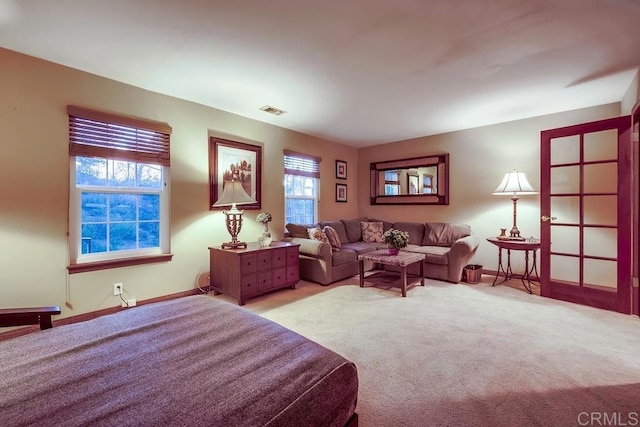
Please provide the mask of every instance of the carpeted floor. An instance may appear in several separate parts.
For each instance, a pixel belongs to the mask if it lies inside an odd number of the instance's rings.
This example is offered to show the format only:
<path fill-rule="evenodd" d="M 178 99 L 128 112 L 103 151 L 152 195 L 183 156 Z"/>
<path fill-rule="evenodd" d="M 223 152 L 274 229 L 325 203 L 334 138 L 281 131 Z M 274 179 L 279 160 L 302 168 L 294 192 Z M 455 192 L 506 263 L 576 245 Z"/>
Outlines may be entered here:
<path fill-rule="evenodd" d="M 358 410 L 361 426 L 501 426 L 640 425 L 640 318 L 548 299 L 508 286 L 490 287 L 491 278 L 483 275 L 483 282 L 476 284 L 451 284 L 429 280 L 426 287 L 412 287 L 406 299 L 400 296 L 399 289 L 382 286 L 359 288 L 357 276 L 327 287 L 301 281 L 296 290 L 284 290 L 247 301 L 246 308 L 287 327 L 341 354 L 354 362 L 358 368 L 360 383 Z"/>

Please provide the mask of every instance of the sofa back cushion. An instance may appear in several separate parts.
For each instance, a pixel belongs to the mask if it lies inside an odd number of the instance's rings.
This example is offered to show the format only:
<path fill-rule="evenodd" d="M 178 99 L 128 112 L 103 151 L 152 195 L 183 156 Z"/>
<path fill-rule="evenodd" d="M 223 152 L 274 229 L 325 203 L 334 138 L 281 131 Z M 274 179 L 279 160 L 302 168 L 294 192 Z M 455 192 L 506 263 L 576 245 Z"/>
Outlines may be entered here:
<path fill-rule="evenodd" d="M 308 238 L 308 228 L 313 227 L 310 225 L 297 224 L 291 223 L 287 223 L 285 226 L 287 230 L 291 237 L 298 238 Z"/>
<path fill-rule="evenodd" d="M 329 226 L 333 228 L 336 232 L 338 236 L 341 243 L 348 243 L 349 241 L 347 237 L 347 234 L 345 230 L 344 224 L 339 220 L 332 221 L 323 221 L 319 222 L 320 227 L 325 228 L 323 227 Z"/>
<path fill-rule="evenodd" d="M 420 223 L 410 222 L 394 222 L 392 228 L 402 231 L 405 231 L 409 233 L 409 244 L 420 245 L 422 244 L 425 232 L 425 228 L 424 224 Z"/>
<path fill-rule="evenodd" d="M 432 222 L 427 222 L 425 225 L 425 231 L 424 238 L 421 245 L 430 246 L 451 246 L 458 239 L 471 235 L 471 229 L 469 225 L 463 224 L 440 223 Z"/>
<path fill-rule="evenodd" d="M 341 220 L 344 225 L 348 242 L 356 242 L 362 240 L 361 222 L 368 222 L 368 217 L 360 217 L 360 218 Z"/>
<path fill-rule="evenodd" d="M 361 222 L 362 240 L 364 242 L 382 242 L 383 226 L 383 222 Z"/>

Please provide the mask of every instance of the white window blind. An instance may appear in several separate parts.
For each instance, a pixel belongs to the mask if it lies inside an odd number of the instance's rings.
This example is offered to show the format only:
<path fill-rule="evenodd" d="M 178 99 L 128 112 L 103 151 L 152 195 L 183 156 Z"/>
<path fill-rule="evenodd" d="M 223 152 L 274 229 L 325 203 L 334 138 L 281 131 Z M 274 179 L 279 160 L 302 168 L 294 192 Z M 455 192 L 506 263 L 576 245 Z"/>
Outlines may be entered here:
<path fill-rule="evenodd" d="M 67 110 L 69 118 L 69 153 L 73 156 L 112 158 L 138 162 L 159 164 L 163 166 L 170 166 L 170 141 L 171 127 L 163 123 L 150 121 L 91 110 L 75 106 L 68 106 Z"/>
<path fill-rule="evenodd" d="M 284 173 L 290 175 L 306 176 L 316 178 L 320 178 L 320 163 L 321 159 L 317 157 L 298 153 L 284 149 Z"/>

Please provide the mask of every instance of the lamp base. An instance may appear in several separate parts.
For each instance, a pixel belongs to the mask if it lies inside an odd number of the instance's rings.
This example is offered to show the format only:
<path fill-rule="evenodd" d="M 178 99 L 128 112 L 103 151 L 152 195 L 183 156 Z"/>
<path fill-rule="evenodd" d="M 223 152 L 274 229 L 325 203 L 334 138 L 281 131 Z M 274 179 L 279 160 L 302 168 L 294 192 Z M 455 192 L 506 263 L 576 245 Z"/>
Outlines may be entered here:
<path fill-rule="evenodd" d="M 232 238 L 231 242 L 223 243 L 221 247 L 224 249 L 234 249 L 247 248 L 247 242 L 239 242 L 237 238 L 242 226 L 242 218 L 244 211 L 240 211 L 235 208 L 235 203 L 230 211 L 223 211 L 226 217 L 226 227 Z"/>
<path fill-rule="evenodd" d="M 223 243 L 221 246 L 222 249 L 236 249 L 247 248 L 247 243 L 245 242 L 232 241 L 232 242 Z"/>
<path fill-rule="evenodd" d="M 525 239 L 526 238 L 520 237 L 520 232 L 516 225 L 515 224 L 515 215 L 514 217 L 514 225 L 510 231 L 510 234 L 507 240 L 520 241 L 524 241 Z"/>

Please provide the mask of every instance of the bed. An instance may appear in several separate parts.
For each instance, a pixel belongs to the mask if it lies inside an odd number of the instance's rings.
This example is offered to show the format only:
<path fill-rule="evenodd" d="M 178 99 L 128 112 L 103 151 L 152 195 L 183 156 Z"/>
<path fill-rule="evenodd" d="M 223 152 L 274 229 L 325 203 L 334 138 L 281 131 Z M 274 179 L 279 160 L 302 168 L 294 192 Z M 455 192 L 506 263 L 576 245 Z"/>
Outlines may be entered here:
<path fill-rule="evenodd" d="M 0 342 L 0 420 L 3 425 L 88 425 L 275 426 L 357 426 L 356 408 L 358 381 L 356 366 L 340 355 L 279 325 L 232 304 L 203 294 L 141 306 L 88 321 L 48 329 Z"/>

